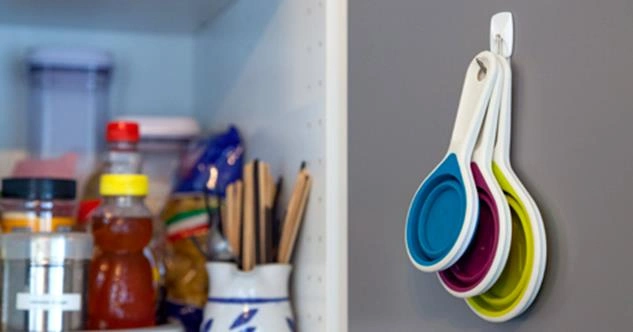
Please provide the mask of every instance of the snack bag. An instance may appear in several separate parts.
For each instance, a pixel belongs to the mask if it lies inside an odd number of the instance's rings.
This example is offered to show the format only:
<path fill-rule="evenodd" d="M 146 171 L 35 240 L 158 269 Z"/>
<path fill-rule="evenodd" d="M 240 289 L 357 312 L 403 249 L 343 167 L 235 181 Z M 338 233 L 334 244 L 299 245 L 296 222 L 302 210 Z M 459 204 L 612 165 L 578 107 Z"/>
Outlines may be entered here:
<path fill-rule="evenodd" d="M 205 197 L 209 197 L 209 204 L 212 210 L 218 208 L 220 201 L 217 197 L 222 197 L 228 184 L 241 178 L 244 151 L 237 129 L 231 126 L 226 133 L 205 139 L 194 145 L 183 161 L 180 168 L 174 191 L 161 214 L 161 219 L 165 222 L 167 239 L 167 256 L 165 261 L 166 271 L 165 279 L 166 295 L 165 311 L 169 318 L 179 320 L 188 332 L 198 332 L 202 319 L 202 312 L 207 300 L 208 288 L 208 278 L 205 267 L 206 257 L 202 251 L 207 250 L 194 244 L 206 244 L 209 217 L 204 202 Z M 217 169 L 218 177 L 215 188 L 206 188 L 209 172 L 212 167 Z M 205 189 L 210 196 L 202 194 Z M 198 241 L 191 241 L 195 237 Z"/>

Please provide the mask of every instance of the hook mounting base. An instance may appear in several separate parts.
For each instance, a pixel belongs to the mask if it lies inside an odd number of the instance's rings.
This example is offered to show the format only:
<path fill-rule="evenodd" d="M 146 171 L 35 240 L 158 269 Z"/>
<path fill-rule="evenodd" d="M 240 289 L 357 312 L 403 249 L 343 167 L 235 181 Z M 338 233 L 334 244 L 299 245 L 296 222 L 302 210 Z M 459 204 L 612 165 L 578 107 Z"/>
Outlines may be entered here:
<path fill-rule="evenodd" d="M 514 36 L 513 19 L 511 12 L 499 12 L 492 16 L 490 26 L 490 50 L 494 53 L 501 55 L 508 58 L 513 54 L 513 38 Z M 501 43 L 499 40 L 500 37 Z"/>

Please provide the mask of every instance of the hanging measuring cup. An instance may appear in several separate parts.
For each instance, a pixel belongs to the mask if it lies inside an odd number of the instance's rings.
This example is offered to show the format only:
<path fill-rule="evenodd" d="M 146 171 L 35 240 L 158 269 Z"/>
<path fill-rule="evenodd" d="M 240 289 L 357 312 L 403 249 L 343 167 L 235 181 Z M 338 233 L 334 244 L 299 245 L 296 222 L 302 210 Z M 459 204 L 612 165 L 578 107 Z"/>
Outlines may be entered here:
<path fill-rule="evenodd" d="M 478 209 L 477 192 L 470 166 L 472 154 L 499 70 L 496 56 L 492 52 L 485 51 L 478 54 L 471 62 L 467 70 L 452 136 L 448 151 L 444 159 L 421 184 L 410 203 L 405 230 L 405 243 L 410 260 L 419 269 L 426 272 L 436 272 L 447 268 L 456 262 L 465 251 L 472 238 L 477 221 Z"/>
<path fill-rule="evenodd" d="M 502 57 L 501 62 L 505 71 L 504 85 L 494 157 L 493 167 L 494 175 L 504 191 L 507 202 L 511 212 L 512 224 L 512 241 L 509 255 L 505 268 L 496 283 L 486 293 L 466 299 L 467 304 L 478 315 L 484 319 L 494 322 L 501 322 L 509 320 L 519 315 L 529 307 L 538 293 L 543 279 L 546 261 L 546 245 L 545 232 L 541 215 L 535 202 L 519 180 L 512 168 L 510 162 L 511 112 L 511 72 L 509 61 Z"/>
<path fill-rule="evenodd" d="M 456 297 L 469 297 L 481 294 L 486 291 L 495 283 L 504 267 L 509 253 L 512 227 L 510 212 L 503 193 L 493 174 L 492 163 L 503 83 L 504 71 L 500 70 L 485 117 L 484 124 L 475 147 L 471 168 L 477 189 L 479 202 L 479 211 L 477 227 L 472 241 L 463 256 L 451 267 L 438 273 L 439 279 L 447 291 Z"/>

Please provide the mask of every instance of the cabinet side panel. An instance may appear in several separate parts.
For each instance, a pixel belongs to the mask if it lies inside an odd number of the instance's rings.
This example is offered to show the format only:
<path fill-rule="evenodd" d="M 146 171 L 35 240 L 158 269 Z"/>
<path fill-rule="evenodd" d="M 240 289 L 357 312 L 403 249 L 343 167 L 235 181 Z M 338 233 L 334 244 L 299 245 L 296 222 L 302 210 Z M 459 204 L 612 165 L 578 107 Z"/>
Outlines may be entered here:
<path fill-rule="evenodd" d="M 341 308 L 341 293 L 346 293 L 345 284 L 341 281 L 346 279 L 345 243 L 345 220 L 332 220 L 342 218 L 341 206 L 346 206 L 345 177 L 346 144 L 345 121 L 346 109 L 340 101 L 339 85 L 329 86 L 331 80 L 341 78 L 328 73 L 326 59 L 331 53 L 325 51 L 329 46 L 326 31 L 327 2 L 314 0 L 264 0 L 260 1 L 237 1 L 228 7 L 206 26 L 202 27 L 196 36 L 194 45 L 195 81 L 195 101 L 197 115 L 208 129 L 221 130 L 231 123 L 238 126 L 247 144 L 247 158 L 258 158 L 270 162 L 273 174 L 284 176 L 282 201 L 286 203 L 301 162 L 306 161 L 313 178 L 313 184 L 305 218 L 294 259 L 296 263 L 292 288 L 298 326 L 300 331 L 327 331 L 341 322 L 338 314 L 330 318 L 330 308 Z M 331 244 L 336 245 L 336 254 L 332 253 Z M 342 66 L 338 61 L 331 65 Z M 345 199 L 336 201 L 338 195 Z"/>

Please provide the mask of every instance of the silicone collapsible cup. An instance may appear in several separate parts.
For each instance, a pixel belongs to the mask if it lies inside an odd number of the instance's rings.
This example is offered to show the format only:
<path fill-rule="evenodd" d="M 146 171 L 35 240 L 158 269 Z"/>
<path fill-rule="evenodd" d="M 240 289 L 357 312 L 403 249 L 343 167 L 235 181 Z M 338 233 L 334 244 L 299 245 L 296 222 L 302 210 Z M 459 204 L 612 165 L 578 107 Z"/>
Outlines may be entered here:
<path fill-rule="evenodd" d="M 546 247 L 545 232 L 541 215 L 536 204 L 522 184 L 511 167 L 509 155 L 510 151 L 511 116 L 511 70 L 508 60 L 502 59 L 505 76 L 504 85 L 494 157 L 493 169 L 495 175 L 505 194 L 512 216 L 512 241 L 508 260 L 501 275 L 493 287 L 483 294 L 465 300 L 472 310 L 483 319 L 493 322 L 501 322 L 509 320 L 519 315 L 527 309 L 536 297 L 542 283 L 546 262 Z"/>
<path fill-rule="evenodd" d="M 447 291 L 457 297 L 470 297 L 484 293 L 497 281 L 506 263 L 509 254 L 512 232 L 510 211 L 501 188 L 497 182 L 493 173 L 492 164 L 503 83 L 504 71 L 500 70 L 485 117 L 484 124 L 475 147 L 471 167 L 477 189 L 479 201 L 479 211 L 477 227 L 472 241 L 463 256 L 451 267 L 438 273 L 440 281 Z"/>
<path fill-rule="evenodd" d="M 452 136 L 448 151 L 444 159 L 427 177 L 422 183 L 413 197 L 408 211 L 405 229 L 405 243 L 410 261 L 419 269 L 426 272 L 435 272 L 445 269 L 455 263 L 465 251 L 472 238 L 477 221 L 478 209 L 477 192 L 470 166 L 472 154 L 492 91 L 499 72 L 497 57 L 492 53 L 485 51 L 478 54 L 468 67 L 464 83 Z"/>

